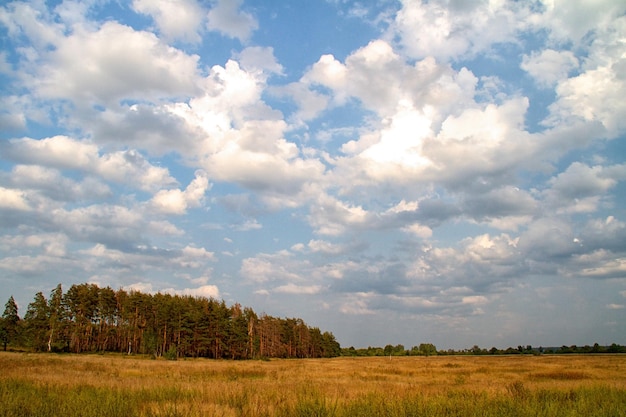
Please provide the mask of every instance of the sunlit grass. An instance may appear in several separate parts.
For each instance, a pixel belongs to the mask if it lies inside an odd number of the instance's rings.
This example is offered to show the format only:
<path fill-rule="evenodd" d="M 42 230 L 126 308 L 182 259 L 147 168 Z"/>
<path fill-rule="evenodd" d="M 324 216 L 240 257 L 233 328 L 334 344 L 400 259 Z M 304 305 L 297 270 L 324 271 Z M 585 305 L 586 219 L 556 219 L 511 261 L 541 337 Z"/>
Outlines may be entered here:
<path fill-rule="evenodd" d="M 245 361 L 188 360 L 170 361 L 114 355 L 64 355 L 0 353 L 0 416 L 302 416 L 598 416 L 626 416 L 626 356 L 609 355 L 595 356 L 429 357 L 347 358 L 304 360 Z"/>

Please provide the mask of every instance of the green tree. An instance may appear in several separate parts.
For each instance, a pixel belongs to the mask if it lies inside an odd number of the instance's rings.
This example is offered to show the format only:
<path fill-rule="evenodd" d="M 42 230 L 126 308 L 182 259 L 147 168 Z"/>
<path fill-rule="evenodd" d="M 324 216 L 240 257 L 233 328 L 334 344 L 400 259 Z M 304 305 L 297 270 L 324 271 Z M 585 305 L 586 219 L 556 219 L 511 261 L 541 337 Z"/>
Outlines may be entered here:
<path fill-rule="evenodd" d="M 103 351 L 116 350 L 116 340 L 115 327 L 118 315 L 116 295 L 114 291 L 109 287 L 99 289 L 98 295 L 97 318 L 98 332 L 97 349 Z"/>
<path fill-rule="evenodd" d="M 422 356 L 423 355 L 428 356 L 433 355 L 437 355 L 437 350 L 435 345 L 431 343 L 421 343 L 418 348 L 418 350 Z"/>
<path fill-rule="evenodd" d="M 4 351 L 7 351 L 7 345 L 13 342 L 15 342 L 19 334 L 19 327 L 20 319 L 18 313 L 18 308 L 13 296 L 10 296 L 9 300 L 7 301 L 0 325 L 0 337 L 2 341 Z"/>
<path fill-rule="evenodd" d="M 335 336 L 330 332 L 324 332 L 322 335 L 321 345 L 322 349 L 321 356 L 327 358 L 340 356 L 341 352 L 340 344 L 336 341 Z"/>
<path fill-rule="evenodd" d="M 38 351 L 46 350 L 49 332 L 49 326 L 50 324 L 48 303 L 43 293 L 39 292 L 35 295 L 33 302 L 28 305 L 27 311 L 24 317 L 25 329 L 25 337 L 26 345 L 31 347 Z"/>
<path fill-rule="evenodd" d="M 99 322 L 98 312 L 99 288 L 94 284 L 76 284 L 71 286 L 64 296 L 64 301 L 69 315 L 70 333 L 70 347 L 73 352 L 79 353 L 82 351 L 95 351 L 95 331 L 96 327 L 95 323 Z"/>
<path fill-rule="evenodd" d="M 64 345 L 65 339 L 64 341 L 65 316 L 65 308 L 63 302 L 63 293 L 61 284 L 58 284 L 51 293 L 48 302 L 49 325 L 48 330 L 47 350 L 50 352 L 54 349 L 61 349 Z"/>

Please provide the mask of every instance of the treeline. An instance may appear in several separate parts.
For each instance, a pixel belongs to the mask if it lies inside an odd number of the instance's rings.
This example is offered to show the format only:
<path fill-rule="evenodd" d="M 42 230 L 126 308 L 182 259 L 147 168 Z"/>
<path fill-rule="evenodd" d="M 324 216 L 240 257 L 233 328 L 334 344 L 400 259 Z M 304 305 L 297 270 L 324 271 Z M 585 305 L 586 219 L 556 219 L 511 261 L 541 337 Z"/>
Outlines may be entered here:
<path fill-rule="evenodd" d="M 505 349 L 500 349 L 493 347 L 488 350 L 475 345 L 470 349 L 466 349 L 459 351 L 449 350 L 446 354 L 467 355 L 505 355 L 528 354 L 538 355 L 543 354 L 590 354 L 613 353 L 626 353 L 626 347 L 615 343 L 608 346 L 602 346 L 596 343 L 592 346 L 588 345 L 580 346 L 573 345 L 569 346 L 553 347 L 533 347 L 530 345 L 514 347 L 509 347 Z"/>
<path fill-rule="evenodd" d="M 371 347 L 354 349 L 354 347 L 345 348 L 341 349 L 342 356 L 430 356 L 439 354 L 435 345 L 428 343 L 423 343 L 417 346 L 414 346 L 410 349 L 405 349 L 404 345 L 400 344 L 394 346 L 389 344 L 384 347 Z"/>
<path fill-rule="evenodd" d="M 340 356 L 341 348 L 333 334 L 305 324 L 303 320 L 296 318 L 277 318 L 264 314 L 258 315 L 250 308 L 242 308 L 238 303 L 228 307 L 225 302 L 210 298 L 164 294 L 148 294 L 132 290 L 101 288 L 94 284 L 74 284 L 64 293 L 60 283 L 47 298 L 40 292 L 35 295 L 22 319 L 19 315 L 17 306 L 12 296 L 7 302 L 0 323 L 0 338 L 6 351 L 7 345 L 49 352 L 117 352 L 131 354 L 145 354 L 172 359 L 183 357 L 198 357 L 234 359 L 273 358 L 314 358 Z"/>
<path fill-rule="evenodd" d="M 518 346 L 517 348 L 509 347 L 505 349 L 500 349 L 493 347 L 489 349 L 481 348 L 475 344 L 472 348 L 457 350 L 452 349 L 444 350 L 437 350 L 434 344 L 428 343 L 423 343 L 418 346 L 414 346 L 410 349 L 406 349 L 402 344 L 394 345 L 387 345 L 383 348 L 381 347 L 372 347 L 355 349 L 354 347 L 345 348 L 341 349 L 342 356 L 405 356 L 456 355 L 505 355 L 528 354 L 538 355 L 545 354 L 581 354 L 626 353 L 626 347 L 615 343 L 608 346 L 602 346 L 596 343 L 592 346 L 588 345 L 580 346 L 573 345 L 569 346 L 564 345 L 560 347 L 546 347 Z"/>

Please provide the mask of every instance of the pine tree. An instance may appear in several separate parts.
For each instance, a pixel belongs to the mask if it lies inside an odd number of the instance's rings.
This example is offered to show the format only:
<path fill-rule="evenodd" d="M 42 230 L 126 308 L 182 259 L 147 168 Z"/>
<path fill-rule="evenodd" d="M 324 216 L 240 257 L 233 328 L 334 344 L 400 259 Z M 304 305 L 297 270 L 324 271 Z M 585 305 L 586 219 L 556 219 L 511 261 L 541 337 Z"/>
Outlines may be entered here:
<path fill-rule="evenodd" d="M 39 292 L 35 296 L 33 302 L 28 305 L 28 308 L 24 318 L 26 334 L 26 345 L 31 347 L 38 351 L 46 350 L 49 333 L 49 328 L 50 324 L 48 303 L 43 293 Z"/>
<path fill-rule="evenodd" d="M 18 308 L 13 296 L 10 296 L 9 300 L 7 301 L 0 325 L 0 337 L 2 341 L 4 351 L 7 351 L 7 345 L 15 341 L 17 338 L 19 331 L 19 325 L 20 319 L 18 313 Z"/>
<path fill-rule="evenodd" d="M 48 352 L 52 351 L 53 346 L 57 345 L 57 340 L 61 340 L 63 335 L 63 329 L 65 322 L 65 311 L 63 303 L 63 293 L 61 284 L 58 284 L 56 288 L 51 292 L 48 305 L 49 322 L 47 348 Z"/>

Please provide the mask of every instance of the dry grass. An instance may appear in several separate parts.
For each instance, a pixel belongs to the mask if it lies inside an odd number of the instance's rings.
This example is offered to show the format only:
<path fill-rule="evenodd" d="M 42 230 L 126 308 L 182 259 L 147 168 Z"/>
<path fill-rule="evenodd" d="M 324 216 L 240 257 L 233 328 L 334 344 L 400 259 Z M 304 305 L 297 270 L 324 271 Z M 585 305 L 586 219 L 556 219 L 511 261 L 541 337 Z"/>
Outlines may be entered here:
<path fill-rule="evenodd" d="M 389 415 L 571 415 L 600 407 L 601 415 L 623 415 L 620 410 L 626 410 L 626 356 L 608 355 L 447 357 L 342 358 L 307 360 L 242 361 L 186 360 L 174 362 L 113 355 L 61 355 L 0 353 L 0 402 L 6 405 L 0 408 L 0 416 L 25 415 L 24 407 L 31 406 L 34 415 L 60 415 L 53 412 L 45 414 L 45 403 L 36 408 L 36 402 L 58 402 L 56 410 L 65 406 L 63 415 L 95 415 L 186 416 L 374 415 L 382 413 Z M 84 410 L 85 404 L 95 409 L 94 413 Z"/>

